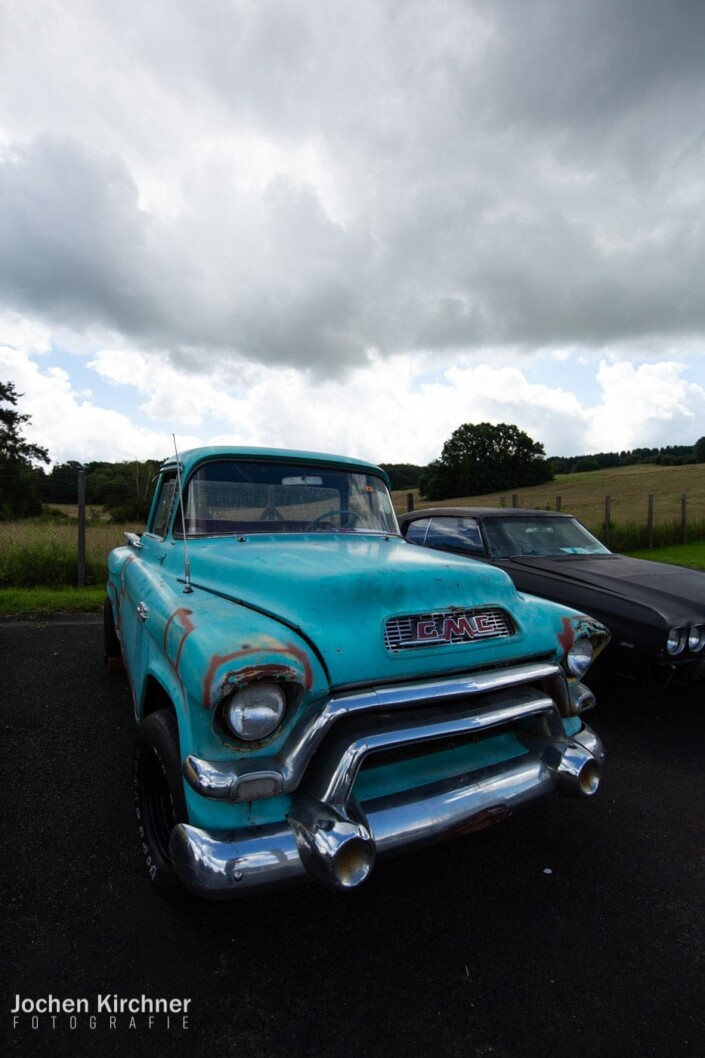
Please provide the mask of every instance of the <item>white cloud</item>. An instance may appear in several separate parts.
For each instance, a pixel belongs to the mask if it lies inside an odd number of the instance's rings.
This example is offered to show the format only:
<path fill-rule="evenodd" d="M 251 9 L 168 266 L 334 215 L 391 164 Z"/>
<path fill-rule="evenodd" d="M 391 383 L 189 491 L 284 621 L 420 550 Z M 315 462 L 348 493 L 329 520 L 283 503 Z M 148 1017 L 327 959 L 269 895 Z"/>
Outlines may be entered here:
<path fill-rule="evenodd" d="M 672 362 L 644 364 L 637 367 L 626 362 L 611 364 L 602 361 L 596 377 L 602 389 L 602 403 L 588 412 L 589 425 L 584 451 L 624 450 L 644 446 L 658 447 L 676 443 L 694 443 L 702 434 L 705 421 L 705 388 L 683 379 L 684 365 Z"/>
<path fill-rule="evenodd" d="M 173 443 L 170 434 L 135 425 L 131 417 L 108 408 L 97 405 L 86 395 L 73 390 L 68 372 L 55 367 L 42 368 L 42 364 L 32 360 L 23 352 L 0 343 L 0 378 L 13 380 L 22 396 L 19 409 L 32 417 L 23 432 L 28 440 L 46 447 L 53 463 L 74 460 L 81 462 L 101 460 L 115 462 L 124 460 L 166 457 L 172 450 Z M 200 442 L 193 435 L 181 437 L 182 448 Z"/>

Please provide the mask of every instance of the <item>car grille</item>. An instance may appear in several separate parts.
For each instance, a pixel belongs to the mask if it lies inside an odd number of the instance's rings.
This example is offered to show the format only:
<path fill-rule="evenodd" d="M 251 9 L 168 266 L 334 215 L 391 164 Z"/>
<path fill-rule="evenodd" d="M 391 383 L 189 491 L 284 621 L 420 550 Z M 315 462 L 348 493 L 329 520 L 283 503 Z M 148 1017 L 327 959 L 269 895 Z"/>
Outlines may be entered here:
<path fill-rule="evenodd" d="M 483 609 L 452 610 L 390 618 L 385 625 L 384 637 L 386 649 L 393 651 L 466 643 L 471 641 L 511 637 L 515 631 L 511 617 L 501 608 L 481 608 Z"/>

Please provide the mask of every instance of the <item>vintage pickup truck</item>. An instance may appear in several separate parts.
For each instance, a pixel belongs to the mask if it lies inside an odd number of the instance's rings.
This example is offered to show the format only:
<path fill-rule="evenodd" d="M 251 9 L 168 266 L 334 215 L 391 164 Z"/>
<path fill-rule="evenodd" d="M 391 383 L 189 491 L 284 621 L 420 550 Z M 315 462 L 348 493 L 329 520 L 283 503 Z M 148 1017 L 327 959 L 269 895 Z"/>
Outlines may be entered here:
<path fill-rule="evenodd" d="M 601 623 L 563 606 L 518 593 L 505 572 L 413 546 L 400 536 L 384 471 L 362 461 L 330 455 L 247 448 L 202 448 L 183 453 L 163 464 L 145 532 L 110 553 L 104 646 L 110 669 L 127 669 L 138 727 L 134 763 L 134 790 L 139 832 L 150 879 L 165 897 L 188 890 L 210 898 L 228 898 L 309 878 L 343 891 L 363 883 L 377 859 L 488 825 L 553 792 L 591 798 L 599 786 L 604 756 L 600 740 L 581 718 L 595 698 L 580 680 L 610 636 Z"/>

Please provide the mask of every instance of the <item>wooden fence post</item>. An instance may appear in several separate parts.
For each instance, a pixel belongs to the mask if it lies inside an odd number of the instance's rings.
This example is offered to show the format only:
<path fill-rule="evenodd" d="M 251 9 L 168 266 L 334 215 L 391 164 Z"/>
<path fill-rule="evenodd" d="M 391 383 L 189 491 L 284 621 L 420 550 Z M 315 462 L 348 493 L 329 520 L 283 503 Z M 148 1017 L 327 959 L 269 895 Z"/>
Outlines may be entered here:
<path fill-rule="evenodd" d="M 519 506 L 519 499 L 517 494 L 512 494 L 512 507 L 514 508 L 518 508 Z"/>
<path fill-rule="evenodd" d="M 555 499 L 555 511 L 560 513 L 561 509 L 561 496 L 556 496 Z"/>
<path fill-rule="evenodd" d="M 611 536 L 610 532 L 611 522 L 611 496 L 605 496 L 605 515 L 604 519 L 605 529 L 605 546 L 610 549 L 610 542 Z"/>
<path fill-rule="evenodd" d="M 414 510 L 414 497 L 412 491 L 407 494 L 407 512 L 410 512 Z"/>
<path fill-rule="evenodd" d="M 78 588 L 85 588 L 85 556 L 86 534 L 86 502 L 85 471 L 81 468 L 78 472 L 77 492 L 78 506 L 78 544 L 77 567 L 77 584 Z"/>

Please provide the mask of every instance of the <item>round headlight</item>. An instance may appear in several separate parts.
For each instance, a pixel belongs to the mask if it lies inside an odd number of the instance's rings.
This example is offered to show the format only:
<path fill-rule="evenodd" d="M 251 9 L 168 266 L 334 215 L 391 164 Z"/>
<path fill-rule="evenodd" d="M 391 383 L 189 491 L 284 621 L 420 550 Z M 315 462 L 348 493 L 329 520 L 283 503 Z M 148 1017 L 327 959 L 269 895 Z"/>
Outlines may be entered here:
<path fill-rule="evenodd" d="M 234 693 L 224 706 L 224 717 L 228 726 L 237 737 L 249 741 L 264 739 L 275 730 L 281 721 L 286 703 L 284 691 L 278 684 L 259 682 L 250 685 Z"/>
<path fill-rule="evenodd" d="M 668 654 L 673 656 L 682 652 L 685 646 L 686 640 L 686 631 L 682 628 L 671 628 L 668 633 L 666 646 Z"/>
<path fill-rule="evenodd" d="M 569 649 L 566 655 L 566 662 L 567 668 L 570 674 L 576 677 L 581 677 L 586 673 L 593 659 L 593 647 L 591 641 L 584 636 L 577 639 Z"/>
<path fill-rule="evenodd" d="M 689 629 L 687 645 L 688 644 L 689 651 L 696 652 L 700 651 L 705 643 L 705 626 L 700 626 L 694 625 Z"/>

